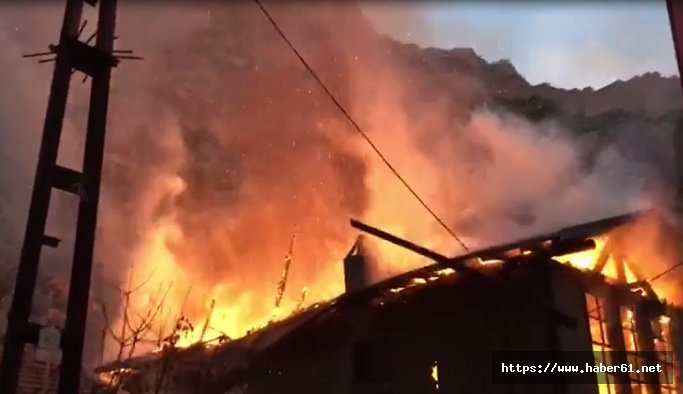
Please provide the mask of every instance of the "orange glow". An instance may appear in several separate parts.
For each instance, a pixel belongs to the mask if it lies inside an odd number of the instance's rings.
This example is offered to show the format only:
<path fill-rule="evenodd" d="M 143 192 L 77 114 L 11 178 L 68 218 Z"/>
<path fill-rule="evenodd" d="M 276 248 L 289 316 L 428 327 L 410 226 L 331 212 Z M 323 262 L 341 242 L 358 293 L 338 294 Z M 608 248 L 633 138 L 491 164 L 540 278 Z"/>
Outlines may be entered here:
<path fill-rule="evenodd" d="M 645 280 L 657 276 L 668 269 L 679 261 L 677 240 L 673 237 L 666 221 L 659 213 L 653 212 L 637 218 L 632 222 L 614 230 L 605 236 L 595 238 L 596 248 L 592 250 L 556 257 L 557 261 L 568 264 L 582 270 L 592 270 L 605 246 L 606 242 L 610 240 L 612 251 L 601 273 L 611 280 L 617 280 L 617 267 L 615 263 L 614 254 L 620 255 L 624 264 L 624 274 L 626 282 L 631 283 Z M 680 291 L 679 276 L 672 274 L 660 278 L 655 282 L 649 283 L 658 297 L 674 304 L 683 304 L 683 295 Z M 645 289 L 641 287 L 635 287 L 634 292 L 644 293 Z"/>
<path fill-rule="evenodd" d="M 555 257 L 553 258 L 559 262 L 568 264 L 578 269 L 588 271 L 593 270 L 606 244 L 608 236 L 598 237 L 593 239 L 596 246 L 594 249 Z M 600 273 L 611 279 L 617 279 L 617 272 L 615 262 L 613 257 L 609 256 L 607 262 Z M 629 266 L 629 262 L 625 260 L 624 267 L 624 272 L 627 283 L 632 283 L 639 280 L 632 271 Z"/>
<path fill-rule="evenodd" d="M 492 260 L 482 260 L 481 259 L 480 264 L 485 265 L 489 265 L 503 263 L 503 261 L 498 259 L 494 259 Z"/>
<path fill-rule="evenodd" d="M 212 342 L 221 337 L 238 338 L 245 335 L 249 330 L 265 326 L 271 321 L 285 317 L 295 309 L 298 299 L 285 299 L 279 308 L 271 307 L 270 312 L 259 315 L 253 314 L 252 309 L 255 294 L 248 292 L 241 292 L 236 298 L 229 283 L 209 286 L 201 282 L 179 264 L 174 255 L 169 249 L 169 243 L 183 236 L 173 222 L 165 222 L 159 224 L 153 231 L 149 240 L 137 253 L 135 277 L 139 283 L 143 278 L 152 278 L 149 282 L 132 296 L 130 309 L 138 313 L 130 313 L 130 319 L 135 321 L 135 315 L 144 314 L 150 307 L 155 289 L 170 287 L 168 299 L 164 304 L 164 312 L 150 331 L 155 333 L 166 328 L 163 334 L 168 335 L 179 316 L 187 316 L 193 324 L 193 329 L 180 335 L 176 347 L 186 347 L 199 342 L 208 317 L 211 301 L 216 299 L 216 304 L 211 313 L 210 319 L 203 336 L 203 342 Z M 139 344 L 140 350 L 152 350 Z M 277 288 L 273 287 L 273 304 Z M 196 300 L 204 300 L 198 305 Z M 123 321 L 119 321 L 117 325 L 121 325 Z"/>
<path fill-rule="evenodd" d="M 436 362 L 435 361 L 431 368 L 431 377 L 435 384 L 435 387 L 438 391 L 439 389 L 439 376 L 438 363 Z"/>
<path fill-rule="evenodd" d="M 435 272 L 436 275 L 441 276 L 447 276 L 451 275 L 455 273 L 455 270 L 451 268 L 445 268 Z"/>
<path fill-rule="evenodd" d="M 596 238 L 594 240 L 596 246 L 594 249 L 556 257 L 554 259 L 559 262 L 569 264 L 577 269 L 586 270 L 592 270 L 598 258 L 606 243 L 606 237 Z"/>
<path fill-rule="evenodd" d="M 118 382 L 124 377 L 129 374 L 134 370 L 126 368 L 120 368 L 111 371 L 103 372 L 96 374 L 96 377 L 101 384 L 108 386 L 114 386 Z"/>
<path fill-rule="evenodd" d="M 344 293 L 343 259 L 359 233 L 348 226 L 352 217 L 449 257 L 463 253 L 463 248 L 432 217 L 313 81 L 299 62 L 252 9 L 239 7 L 201 16 L 201 22 L 161 46 L 154 45 L 160 67 L 148 66 L 155 74 L 119 86 L 135 88 L 114 107 L 124 111 L 113 117 L 117 140 L 108 158 L 121 161 L 125 182 L 115 175 L 99 222 L 104 230 L 97 244 L 105 266 L 113 267 L 109 280 L 125 284 L 128 268 L 133 272 L 133 287 L 148 278 L 152 279 L 132 295 L 129 314 L 134 326 L 168 288 L 161 312 L 136 352 L 155 350 L 183 315 L 193 324 L 176 344 L 181 347 L 223 336 L 234 339 Z M 471 249 L 511 241 L 548 227 L 574 224 L 589 212 L 597 212 L 594 200 L 603 195 L 602 174 L 585 182 L 565 182 L 582 176 L 583 151 L 576 151 L 575 143 L 515 116 L 481 108 L 489 97 L 488 77 L 479 81 L 479 72 L 454 72 L 435 80 L 430 63 L 416 68 L 411 46 L 395 46 L 368 30 L 366 18 L 358 18 L 356 7 L 326 5 L 301 7 L 277 14 L 292 16 L 306 53 L 325 82 L 382 155 L 439 218 Z M 368 237 L 368 253 L 372 259 L 372 281 L 378 281 L 433 262 L 400 247 Z M 284 261 L 294 233 L 297 240 L 281 302 L 276 302 Z M 392 290 L 398 292 L 455 274 L 454 269 L 446 268 Z M 571 264 L 587 269 L 594 261 L 592 253 L 587 259 L 570 255 Z M 627 208 L 623 196 L 610 194 L 610 206 Z M 122 316 L 111 317 L 115 333 L 124 325 Z M 107 350 L 107 359 L 117 355 L 113 341 Z M 149 130 L 149 141 L 139 138 L 139 129 Z M 525 225 L 527 208 L 534 219 Z"/>
<path fill-rule="evenodd" d="M 148 290 L 165 286 L 172 286 L 169 296 L 171 301 L 164 308 L 163 318 L 156 325 L 171 327 L 179 316 L 185 315 L 193 322 L 193 329 L 183 333 L 178 340 L 177 347 L 186 347 L 199 342 L 202 337 L 206 344 L 214 343 L 220 338 L 239 338 L 253 329 L 265 326 L 271 322 L 285 318 L 301 308 L 308 290 L 304 287 L 301 297 L 285 297 L 280 306 L 268 308 L 269 300 L 268 294 L 258 294 L 254 292 L 234 292 L 231 283 L 221 283 L 210 286 L 204 283 L 179 263 L 169 247 L 172 242 L 183 236 L 179 229 L 171 220 L 158 224 L 151 233 L 149 240 L 136 253 L 138 263 L 135 278 L 142 278 L 149 276 L 153 279 L 131 301 L 131 309 L 142 310 L 149 307 L 154 294 Z M 556 257 L 559 262 L 569 264 L 581 270 L 591 270 L 605 245 L 608 238 L 595 238 L 596 248 L 592 250 Z M 455 273 L 452 268 L 445 268 L 433 272 L 430 276 L 413 278 L 400 287 L 392 288 L 390 292 L 396 294 L 403 292 L 406 288 L 424 285 Z M 341 272 L 336 281 L 330 283 L 326 297 L 320 297 L 315 301 L 336 296 L 335 289 L 340 289 Z M 613 259 L 610 257 L 602 273 L 611 278 L 616 277 Z M 626 273 L 628 281 L 636 281 L 635 277 L 626 264 Z M 206 324 L 211 300 L 217 300 L 211 313 L 210 322 Z M 599 335 L 599 326 L 592 321 L 591 330 L 593 335 Z M 499 263 L 499 260 L 479 261 L 484 265 Z M 271 295 L 274 303 L 276 286 L 273 286 Z M 296 270 L 296 254 L 293 265 Z M 278 275 L 273 273 L 274 281 Z M 259 308 L 254 307 L 259 304 L 263 305 Z"/>
<path fill-rule="evenodd" d="M 155 325 L 154 332 L 161 331 L 168 335 L 177 318 L 182 315 L 188 317 L 194 327 L 180 335 L 176 346 L 185 347 L 198 343 L 201 339 L 208 344 L 216 343 L 219 338 L 238 338 L 257 328 L 263 327 L 274 321 L 285 318 L 304 307 L 309 288 L 305 286 L 291 290 L 278 307 L 274 307 L 278 272 L 271 272 L 271 287 L 252 291 L 239 290 L 239 286 L 232 282 L 216 283 L 211 284 L 191 270 L 179 263 L 170 246 L 184 235 L 173 220 L 160 221 L 152 230 L 148 239 L 135 253 L 137 283 L 148 276 L 153 279 L 131 298 L 131 308 L 139 314 L 151 305 L 155 297 L 154 289 L 170 286 L 169 301 L 164 306 L 162 316 Z M 556 257 L 557 261 L 571 265 L 582 270 L 592 270 L 607 241 L 607 237 L 595 238 L 596 248 L 592 250 Z M 311 283 L 318 292 L 309 305 L 317 307 L 316 302 L 334 297 L 341 293 L 343 275 L 340 271 L 332 270 L 321 280 Z M 435 282 L 456 272 L 451 268 L 444 268 L 435 271 L 425 277 L 417 277 L 396 288 L 390 289 L 390 293 L 398 294 L 409 288 Z M 612 280 L 616 278 L 614 259 L 610 256 L 602 273 Z M 626 263 L 624 271 L 629 282 L 638 280 Z M 591 320 L 591 331 L 594 336 L 599 335 L 599 324 Z M 295 252 L 292 265 L 293 273 L 297 268 L 297 257 Z M 480 261 L 483 265 L 499 263 L 498 260 Z M 137 349 L 151 351 L 143 345 L 139 344 Z M 215 306 L 210 310 L 211 300 L 215 300 Z M 332 260 L 330 266 L 340 266 Z M 210 311 L 210 322 L 206 323 Z M 296 292 L 300 292 L 300 296 L 295 296 Z"/>

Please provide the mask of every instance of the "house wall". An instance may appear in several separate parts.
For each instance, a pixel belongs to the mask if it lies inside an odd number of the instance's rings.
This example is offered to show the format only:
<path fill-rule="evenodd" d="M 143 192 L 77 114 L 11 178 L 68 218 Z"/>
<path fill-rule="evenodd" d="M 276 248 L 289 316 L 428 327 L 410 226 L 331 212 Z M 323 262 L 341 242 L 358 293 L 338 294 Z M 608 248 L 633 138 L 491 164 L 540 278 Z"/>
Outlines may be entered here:
<path fill-rule="evenodd" d="M 262 335 L 270 340 L 253 342 L 258 348 L 235 346 L 228 353 L 233 360 L 222 359 L 207 360 L 192 373 L 184 373 L 181 379 L 173 378 L 173 389 L 167 394 L 268 394 L 277 393 L 316 394 L 352 394 L 527 393 L 595 394 L 602 392 L 597 385 L 493 385 L 491 379 L 491 352 L 498 351 L 588 351 L 593 349 L 590 326 L 587 317 L 586 292 L 631 307 L 642 299 L 630 291 L 609 285 L 566 266 L 538 264 L 498 273 L 496 286 L 468 275 L 455 274 L 452 283 L 439 282 L 427 286 L 404 290 L 397 295 L 371 300 L 356 300 L 355 306 L 341 299 L 335 306 L 322 309 L 310 319 L 291 325 L 294 331 L 277 326 L 269 328 Z M 674 350 L 680 355 L 680 333 L 683 319 L 678 309 L 670 311 Z M 577 323 L 571 326 L 562 325 L 539 306 L 538 299 Z M 622 327 L 621 321 L 604 322 L 607 326 Z M 432 369 L 438 367 L 438 383 L 432 379 Z M 265 344 L 281 336 L 285 337 L 271 346 Z M 235 360 L 244 367 L 235 371 Z"/>
<path fill-rule="evenodd" d="M 676 387 L 683 387 L 683 364 L 681 361 L 683 358 L 683 310 L 676 308 L 670 307 L 668 313 L 672 317 L 671 328 L 672 345 L 678 364 L 675 377 Z"/>
<path fill-rule="evenodd" d="M 252 369 L 252 373 L 246 380 L 249 394 L 284 393 L 311 394 L 359 394 L 506 393 L 539 393 L 566 392 L 561 387 L 520 385 L 508 386 L 491 384 L 491 352 L 505 350 L 552 350 L 555 328 L 533 303 L 526 303 L 477 281 L 462 281 L 454 286 L 429 288 L 410 296 L 409 302 L 398 300 L 370 310 L 362 305 L 344 315 L 329 319 L 310 331 L 303 331 L 265 353 Z M 571 301 L 561 303 L 563 307 L 578 314 L 583 297 L 578 283 L 564 285 L 560 293 L 572 292 Z M 564 340 L 586 344 L 587 329 L 581 328 L 574 332 L 564 332 Z M 431 375 L 431 367 L 438 364 L 438 389 Z M 565 345 L 571 348 L 574 344 L 569 342 Z"/>
<path fill-rule="evenodd" d="M 551 298 L 556 309 L 567 316 L 576 320 L 576 325 L 573 327 L 561 326 L 557 328 L 557 333 L 559 345 L 559 350 L 567 352 L 576 351 L 592 351 L 592 343 L 589 322 L 587 318 L 586 295 L 585 287 L 580 285 L 580 279 L 572 280 L 567 280 L 571 275 L 576 276 L 576 273 L 568 271 L 566 267 L 557 265 L 550 273 L 551 289 L 552 293 Z M 598 394 L 599 390 L 597 385 L 567 385 L 565 394 Z"/>
<path fill-rule="evenodd" d="M 286 335 L 285 339 L 249 356 L 249 366 L 231 380 L 221 378 L 226 384 L 208 389 L 196 379 L 183 383 L 184 390 L 172 394 L 206 393 L 257 394 L 285 393 L 308 394 L 383 394 L 489 393 L 494 394 L 537 393 L 590 394 L 602 392 L 597 385 L 494 385 L 491 380 L 491 353 L 495 351 L 591 351 L 593 347 L 589 323 L 587 318 L 586 291 L 630 305 L 641 298 L 627 291 L 616 297 L 617 288 L 592 280 L 578 271 L 557 265 L 546 271 L 524 267 L 498 279 L 506 291 L 468 276 L 447 284 L 435 284 L 421 288 L 417 292 L 407 289 L 397 295 L 369 301 L 363 300 L 354 305 L 342 302 Z M 553 320 L 525 293 L 531 293 L 577 323 L 570 327 Z M 676 313 L 669 312 L 675 337 L 679 335 L 682 318 Z M 438 387 L 432 376 L 433 366 L 438 367 Z M 680 349 L 680 343 L 673 339 L 674 350 Z M 617 320 L 615 327 L 622 328 Z"/>

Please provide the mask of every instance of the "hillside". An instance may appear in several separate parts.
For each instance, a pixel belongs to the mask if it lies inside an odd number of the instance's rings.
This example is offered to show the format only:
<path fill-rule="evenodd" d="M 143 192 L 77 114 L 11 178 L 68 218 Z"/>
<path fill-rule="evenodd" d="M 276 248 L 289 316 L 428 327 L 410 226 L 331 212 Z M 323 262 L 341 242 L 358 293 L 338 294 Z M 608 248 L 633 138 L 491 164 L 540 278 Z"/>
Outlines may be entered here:
<path fill-rule="evenodd" d="M 612 146 L 630 162 L 647 169 L 645 173 L 654 183 L 656 179 L 672 183 L 676 177 L 673 147 L 673 136 L 678 127 L 679 113 L 683 106 L 683 96 L 678 77 L 664 77 L 657 73 L 648 73 L 623 81 L 618 81 L 599 89 L 560 89 L 547 84 L 532 85 L 526 81 L 509 61 L 487 62 L 471 48 L 440 49 L 436 48 L 421 48 L 413 44 L 404 44 L 385 37 L 384 44 L 388 52 L 398 53 L 423 74 L 445 86 L 450 86 L 447 81 L 458 80 L 461 86 L 476 86 L 467 93 L 473 107 L 485 106 L 521 116 L 533 122 L 551 122 L 570 132 L 583 148 L 586 169 L 594 166 L 597 154 Z M 461 100 L 462 93 L 458 88 L 447 92 L 454 100 Z"/>
<path fill-rule="evenodd" d="M 655 72 L 633 77 L 626 81 L 618 81 L 596 90 L 591 88 L 566 90 L 554 87 L 548 84 L 531 85 L 521 76 L 510 62 L 504 61 L 489 63 L 477 55 L 473 49 L 467 48 L 444 49 L 430 48 L 420 48 L 414 45 L 392 42 L 401 51 L 407 54 L 411 53 L 415 59 L 419 59 L 425 68 L 436 74 L 466 75 L 481 81 L 486 89 L 487 95 L 504 100 L 525 100 L 534 97 L 551 101 L 565 113 L 575 115 L 592 116 L 615 110 L 621 110 L 629 112 L 641 112 L 649 116 L 659 116 L 673 110 L 680 110 L 683 106 L 683 95 L 678 77 L 665 77 Z"/>

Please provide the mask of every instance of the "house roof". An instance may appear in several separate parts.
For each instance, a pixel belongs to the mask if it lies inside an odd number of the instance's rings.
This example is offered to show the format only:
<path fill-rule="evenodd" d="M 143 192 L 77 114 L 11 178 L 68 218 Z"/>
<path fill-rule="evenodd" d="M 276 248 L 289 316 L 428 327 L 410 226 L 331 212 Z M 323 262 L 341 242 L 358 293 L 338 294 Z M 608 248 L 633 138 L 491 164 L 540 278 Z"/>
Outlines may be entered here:
<path fill-rule="evenodd" d="M 480 279 L 484 285 L 505 288 L 504 284 L 496 280 L 496 273 L 510 263 L 539 256 L 549 258 L 591 248 L 589 239 L 603 235 L 616 228 L 633 220 L 639 213 L 632 213 L 608 218 L 562 229 L 558 231 L 480 250 L 454 257 L 445 257 L 376 229 L 358 222 L 352 222 L 353 226 L 434 259 L 435 263 L 385 280 L 354 293 L 346 293 L 331 301 L 315 304 L 281 321 L 274 322 L 239 339 L 208 348 L 196 346 L 180 350 L 177 355 L 190 361 L 196 356 L 205 355 L 207 351 L 231 359 L 236 365 L 245 363 L 249 355 L 261 352 L 301 328 L 338 311 L 348 305 L 371 305 L 373 301 L 389 299 L 398 295 L 405 297 L 424 288 L 429 288 L 437 283 L 454 283 L 460 278 L 467 275 Z M 124 368 L 136 369 L 152 363 L 160 357 L 158 353 L 107 364 L 97 368 L 95 372 L 105 372 Z M 561 314 L 540 301 L 536 301 L 539 307 L 561 323 L 573 325 L 573 320 Z M 518 289 L 509 296 L 523 298 L 524 302 L 533 302 L 533 297 L 520 293 Z M 487 265 L 480 262 L 500 259 L 504 264 Z M 465 275 L 452 275 L 457 272 Z"/>

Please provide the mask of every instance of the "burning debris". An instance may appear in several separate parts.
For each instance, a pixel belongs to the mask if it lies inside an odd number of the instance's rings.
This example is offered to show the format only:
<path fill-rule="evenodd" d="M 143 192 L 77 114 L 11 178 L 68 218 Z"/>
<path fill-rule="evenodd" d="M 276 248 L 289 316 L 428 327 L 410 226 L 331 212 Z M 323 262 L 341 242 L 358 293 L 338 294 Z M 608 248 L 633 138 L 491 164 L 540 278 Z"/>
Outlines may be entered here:
<path fill-rule="evenodd" d="M 431 310 L 432 303 L 448 302 L 449 306 L 460 297 L 445 296 L 442 292 L 456 291 L 461 288 L 479 292 L 478 296 L 465 297 L 464 304 L 491 297 L 482 293 L 495 293 L 489 307 L 502 302 L 509 306 L 490 311 L 478 306 L 477 310 L 485 316 L 501 314 L 501 318 L 509 323 L 521 312 L 520 324 L 540 318 L 546 323 L 528 323 L 535 327 L 563 325 L 570 327 L 584 327 L 570 322 L 563 307 L 550 297 L 524 290 L 534 286 L 540 275 L 559 275 L 565 282 L 574 284 L 585 297 L 590 330 L 586 332 L 585 345 L 600 353 L 608 343 L 601 328 L 605 320 L 615 317 L 605 313 L 605 294 L 618 294 L 611 302 L 617 302 L 622 314 L 620 323 L 614 326 L 624 328 L 624 349 L 639 352 L 643 345 L 643 330 L 652 330 L 654 349 L 670 353 L 673 345 L 670 323 L 677 310 L 649 294 L 645 296 L 617 290 L 628 284 L 617 277 L 608 278 L 593 270 L 604 250 L 589 249 L 595 259 L 592 265 L 583 265 L 585 248 L 608 244 L 615 248 L 630 223 L 637 223 L 644 215 L 626 215 L 585 224 L 504 245 L 483 249 L 453 258 L 444 257 L 412 243 L 365 225 L 370 233 L 435 259 L 436 263 L 386 280 L 361 290 L 351 291 L 326 304 L 316 304 L 282 320 L 272 322 L 266 326 L 234 341 L 216 346 L 190 348 L 173 353 L 173 363 L 179 368 L 174 374 L 176 382 L 191 376 L 192 365 L 203 358 L 203 365 L 224 366 L 218 376 L 238 376 L 247 369 L 253 378 L 236 378 L 222 388 L 230 390 L 247 384 L 257 393 L 263 390 L 261 380 L 278 379 L 287 383 L 287 376 L 297 374 L 290 370 L 287 375 L 268 363 L 280 359 L 272 354 L 280 349 L 285 353 L 297 351 L 297 357 L 307 358 L 309 350 L 287 347 L 318 340 L 329 332 L 331 341 L 322 352 L 333 358 L 335 346 L 350 340 L 342 335 L 344 324 L 356 324 L 358 320 L 377 315 L 365 324 L 382 324 L 385 315 L 395 314 L 385 329 L 393 332 L 406 329 L 410 338 L 414 336 L 412 323 L 426 319 L 425 326 L 437 327 L 449 320 L 438 324 L 429 320 L 445 318 L 442 314 L 425 315 L 420 319 L 413 318 L 406 310 L 418 311 Z M 441 359 L 428 364 L 433 389 L 440 390 L 455 384 L 444 378 Z M 150 357 L 123 364 L 124 369 L 134 365 L 154 365 L 158 359 Z M 249 361 L 240 361 L 244 351 L 257 356 Z M 432 349 L 423 337 L 417 348 Z M 517 286 L 512 283 L 525 277 L 531 282 Z M 606 242 L 579 242 L 587 239 L 604 239 Z M 453 332 L 450 327 L 443 333 L 452 339 Z M 462 352 L 439 353 L 445 358 Z M 665 362 L 673 368 L 678 364 L 673 359 Z M 214 377 L 207 377 L 203 384 L 212 384 Z M 649 319 L 651 324 L 644 326 L 638 320 Z M 404 337 L 395 346 L 399 347 L 408 342 Z M 110 371 L 115 366 L 102 368 L 104 372 Z M 574 268 L 572 261 L 582 262 Z M 390 366 L 389 358 L 381 362 Z M 269 371 L 262 377 L 258 371 Z M 362 350 L 369 361 L 373 358 Z M 462 326 L 456 318 L 457 323 L 453 328 Z M 445 345 L 437 340 L 437 347 Z M 470 311 L 469 318 L 477 314 Z M 220 361 L 227 357 L 232 361 Z M 650 309 L 645 315 L 644 307 Z M 657 316 L 652 320 L 646 316 Z M 314 364 L 325 364 L 322 360 Z"/>
<path fill-rule="evenodd" d="M 281 312 L 280 307 L 286 288 L 289 272 L 293 256 L 296 239 L 296 234 L 294 234 L 290 243 L 289 250 L 284 260 L 284 268 L 279 282 L 278 283 L 277 292 L 275 302 L 275 308 L 273 314 L 275 317 L 279 316 Z M 305 292 L 304 294 L 302 298 L 305 297 Z M 297 303 L 297 310 L 299 305 Z"/>
<path fill-rule="evenodd" d="M 304 287 L 301 292 L 300 298 L 296 306 L 295 311 L 296 312 L 300 311 L 306 300 L 306 299 L 308 292 L 308 288 L 306 287 Z"/>
<path fill-rule="evenodd" d="M 436 390 L 439 390 L 439 377 L 438 366 L 438 362 L 434 362 L 434 363 L 431 367 L 431 377 L 434 382 Z"/>

